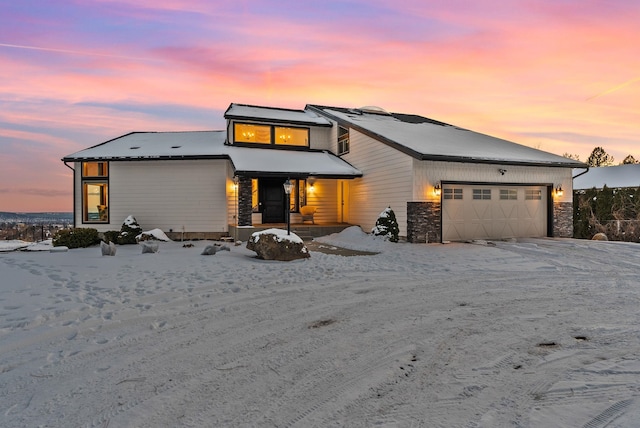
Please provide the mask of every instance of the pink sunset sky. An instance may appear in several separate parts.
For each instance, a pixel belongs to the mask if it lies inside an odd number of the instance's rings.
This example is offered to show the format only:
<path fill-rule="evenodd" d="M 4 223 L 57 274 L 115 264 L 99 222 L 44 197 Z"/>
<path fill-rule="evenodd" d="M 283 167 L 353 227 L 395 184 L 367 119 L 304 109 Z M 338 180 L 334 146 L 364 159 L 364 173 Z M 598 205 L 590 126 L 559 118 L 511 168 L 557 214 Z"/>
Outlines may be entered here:
<path fill-rule="evenodd" d="M 376 104 L 390 111 L 418 114 L 558 154 L 577 154 L 584 162 L 595 146 L 602 146 L 619 163 L 629 154 L 640 160 L 640 2 L 625 0 L 475 0 L 358 0 L 317 2 L 256 0 L 219 1 L 203 0 L 20 0 L 0 3 L 0 211 L 72 211 L 72 171 L 59 160 L 64 156 L 133 131 L 165 131 L 225 129 L 223 114 L 231 102 L 302 109 L 307 103 L 351 107 Z"/>

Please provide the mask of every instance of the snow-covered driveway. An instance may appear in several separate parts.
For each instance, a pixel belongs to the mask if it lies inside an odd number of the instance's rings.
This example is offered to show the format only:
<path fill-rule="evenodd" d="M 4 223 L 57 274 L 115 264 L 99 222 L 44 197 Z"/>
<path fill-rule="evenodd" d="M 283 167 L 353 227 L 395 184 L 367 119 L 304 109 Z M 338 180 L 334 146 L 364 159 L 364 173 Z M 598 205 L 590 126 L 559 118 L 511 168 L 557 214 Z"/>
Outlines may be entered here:
<path fill-rule="evenodd" d="M 311 259 L 287 263 L 258 261 L 242 246 L 211 256 L 200 256 L 205 241 L 187 249 L 177 242 L 161 244 L 158 254 L 142 254 L 138 246 L 120 246 L 115 257 L 101 257 L 98 247 L 65 252 L 16 252 L 0 254 L 0 427 L 110 427 L 341 427 L 635 427 L 640 417 L 640 244 L 542 239 L 491 245 L 457 244 L 395 244 L 367 241 L 366 237 L 337 236 L 325 240 L 325 245 L 353 243 L 355 249 L 383 251 L 378 255 L 349 257 L 312 252 Z"/>

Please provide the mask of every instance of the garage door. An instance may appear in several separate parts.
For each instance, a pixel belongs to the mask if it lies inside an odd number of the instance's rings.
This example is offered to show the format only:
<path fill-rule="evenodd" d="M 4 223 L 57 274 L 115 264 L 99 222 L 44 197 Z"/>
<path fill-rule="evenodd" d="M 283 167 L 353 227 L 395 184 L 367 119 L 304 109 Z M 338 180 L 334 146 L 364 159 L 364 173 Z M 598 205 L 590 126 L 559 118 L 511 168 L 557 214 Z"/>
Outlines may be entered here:
<path fill-rule="evenodd" d="M 545 186 L 498 186 L 476 185 L 462 185 L 444 184 L 442 190 L 442 213 L 443 241 L 462 241 L 478 239 L 504 239 L 522 237 L 542 237 L 547 236 L 547 190 Z"/>

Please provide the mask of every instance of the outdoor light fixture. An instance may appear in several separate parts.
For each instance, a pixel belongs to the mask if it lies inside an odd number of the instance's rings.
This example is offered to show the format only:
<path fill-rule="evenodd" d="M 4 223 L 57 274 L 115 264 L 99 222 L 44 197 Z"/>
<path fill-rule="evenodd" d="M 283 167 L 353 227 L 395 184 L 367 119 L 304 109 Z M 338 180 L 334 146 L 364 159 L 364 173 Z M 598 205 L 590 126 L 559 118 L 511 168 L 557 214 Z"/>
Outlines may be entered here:
<path fill-rule="evenodd" d="M 283 184 L 284 190 L 287 196 L 286 200 L 285 209 L 286 216 L 287 222 L 287 235 L 290 235 L 290 195 L 293 187 L 293 183 L 291 182 L 289 178 L 287 178 L 287 179 Z"/>
<path fill-rule="evenodd" d="M 439 183 L 437 184 L 436 184 L 433 190 L 434 195 L 436 196 L 440 196 L 441 194 L 441 188 Z"/>
<path fill-rule="evenodd" d="M 508 171 L 505 169 L 498 169 L 499 173 L 502 175 L 503 175 Z"/>
<path fill-rule="evenodd" d="M 561 185 L 557 185 L 557 186 L 555 190 L 556 196 L 561 197 L 562 197 L 564 192 Z"/>
<path fill-rule="evenodd" d="M 315 179 L 313 178 L 308 178 L 307 181 L 309 187 L 308 188 L 309 192 L 314 192 L 315 188 L 314 187 Z"/>

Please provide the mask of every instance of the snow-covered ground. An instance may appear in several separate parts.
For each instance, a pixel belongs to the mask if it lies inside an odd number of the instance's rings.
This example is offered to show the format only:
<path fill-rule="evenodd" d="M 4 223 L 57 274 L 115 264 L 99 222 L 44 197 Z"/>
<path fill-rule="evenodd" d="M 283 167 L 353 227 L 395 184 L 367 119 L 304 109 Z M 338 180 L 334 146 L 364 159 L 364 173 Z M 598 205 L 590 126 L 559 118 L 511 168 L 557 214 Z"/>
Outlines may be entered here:
<path fill-rule="evenodd" d="M 0 252 L 0 427 L 13 427 L 385 427 L 637 427 L 640 416 L 640 245 L 628 243 L 543 239 L 488 244 L 395 244 L 382 242 L 350 229 L 343 234 L 319 239 L 323 245 L 382 252 L 376 255 L 347 257 L 311 251 L 311 259 L 288 262 L 260 261 L 242 245 L 212 256 L 202 256 L 205 240 L 186 248 L 181 242 L 161 242 L 158 254 L 142 254 L 139 246 L 119 246 L 115 257 L 103 257 L 98 247 L 60 252 L 36 251 Z"/>

